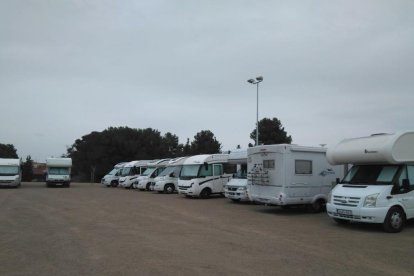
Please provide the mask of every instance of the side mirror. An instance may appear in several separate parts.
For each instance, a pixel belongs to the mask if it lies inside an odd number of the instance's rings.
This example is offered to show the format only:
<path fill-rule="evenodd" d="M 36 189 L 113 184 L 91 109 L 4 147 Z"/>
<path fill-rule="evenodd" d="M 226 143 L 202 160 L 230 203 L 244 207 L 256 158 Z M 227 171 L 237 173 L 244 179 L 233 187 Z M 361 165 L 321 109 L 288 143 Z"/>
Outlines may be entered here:
<path fill-rule="evenodd" d="M 171 172 L 169 175 L 169 177 L 174 177 L 174 172 Z"/>
<path fill-rule="evenodd" d="M 403 179 L 402 182 L 402 187 L 405 191 L 409 191 L 410 189 L 410 183 L 408 179 Z"/>

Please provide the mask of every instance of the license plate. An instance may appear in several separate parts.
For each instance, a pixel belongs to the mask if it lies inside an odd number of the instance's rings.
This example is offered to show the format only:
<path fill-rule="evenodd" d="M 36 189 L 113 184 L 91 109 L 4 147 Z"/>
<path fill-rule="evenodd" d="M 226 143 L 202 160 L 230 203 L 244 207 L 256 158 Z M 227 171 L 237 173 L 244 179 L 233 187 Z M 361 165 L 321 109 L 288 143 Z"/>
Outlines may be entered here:
<path fill-rule="evenodd" d="M 346 215 L 352 215 L 352 210 L 337 209 L 337 213 L 339 214 Z"/>

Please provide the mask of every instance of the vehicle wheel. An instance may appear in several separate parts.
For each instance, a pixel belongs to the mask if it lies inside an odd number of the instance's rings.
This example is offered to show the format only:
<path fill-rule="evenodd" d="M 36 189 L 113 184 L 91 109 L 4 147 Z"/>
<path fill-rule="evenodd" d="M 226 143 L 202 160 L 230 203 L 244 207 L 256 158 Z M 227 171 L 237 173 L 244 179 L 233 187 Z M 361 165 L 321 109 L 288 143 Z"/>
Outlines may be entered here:
<path fill-rule="evenodd" d="M 119 186 L 118 185 L 118 182 L 114 180 L 112 181 L 111 182 L 110 186 L 115 187 Z"/>
<path fill-rule="evenodd" d="M 310 207 L 312 212 L 317 213 L 322 212 L 324 210 L 325 206 L 325 201 L 323 199 L 319 199 L 312 203 Z"/>
<path fill-rule="evenodd" d="M 334 218 L 332 219 L 337 223 L 342 225 L 349 224 L 349 222 L 351 221 L 342 219 Z"/>
<path fill-rule="evenodd" d="M 149 191 L 150 191 L 150 183 L 147 183 L 146 186 L 146 190 Z"/>
<path fill-rule="evenodd" d="M 169 194 L 173 193 L 174 191 L 174 186 L 170 184 L 167 184 L 164 188 L 164 193 Z"/>
<path fill-rule="evenodd" d="M 240 202 L 240 199 L 232 199 L 234 198 L 230 199 L 234 202 L 238 202 L 236 203 Z"/>
<path fill-rule="evenodd" d="M 209 198 L 211 193 L 211 190 L 208 188 L 203 189 L 200 193 L 200 198 L 205 199 Z"/>
<path fill-rule="evenodd" d="M 395 233 L 399 232 L 404 228 L 405 222 L 405 215 L 402 209 L 398 207 L 392 207 L 388 212 L 385 218 L 383 225 L 384 231 L 391 233 Z"/>

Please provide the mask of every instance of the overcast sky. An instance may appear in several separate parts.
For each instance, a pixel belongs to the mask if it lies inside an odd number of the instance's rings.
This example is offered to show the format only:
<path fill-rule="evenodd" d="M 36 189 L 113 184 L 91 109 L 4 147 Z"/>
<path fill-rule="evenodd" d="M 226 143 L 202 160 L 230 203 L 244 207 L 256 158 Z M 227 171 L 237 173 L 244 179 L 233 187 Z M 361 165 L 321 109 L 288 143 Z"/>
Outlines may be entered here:
<path fill-rule="evenodd" d="M 262 75 L 264 79 L 259 88 L 259 119 L 278 117 L 295 144 L 310 146 L 335 143 L 347 138 L 414 128 L 414 1 L 388 0 L 342 0 L 227 1 L 160 0 L 0 0 L 0 143 L 14 144 L 20 157 L 30 156 L 41 163 L 49 156 L 60 156 L 77 139 L 93 131 L 101 131 L 109 127 L 152 128 L 176 134 L 182 144 L 201 130 L 211 130 L 226 151 L 240 145 L 245 149 L 252 140 L 248 137 L 256 122 L 256 86 L 248 83 L 247 79 Z"/>

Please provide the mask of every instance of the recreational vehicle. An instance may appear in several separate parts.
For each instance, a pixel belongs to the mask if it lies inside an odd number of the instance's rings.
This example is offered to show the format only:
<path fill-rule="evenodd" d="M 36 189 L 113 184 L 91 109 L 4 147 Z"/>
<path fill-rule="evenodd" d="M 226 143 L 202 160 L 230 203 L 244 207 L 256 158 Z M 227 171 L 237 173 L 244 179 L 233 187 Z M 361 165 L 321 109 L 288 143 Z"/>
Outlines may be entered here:
<path fill-rule="evenodd" d="M 122 162 L 115 165 L 113 169 L 101 179 L 101 184 L 105 185 L 107 187 L 117 187 L 119 184 L 119 180 L 122 170 L 123 167 L 125 166 L 126 162 Z"/>
<path fill-rule="evenodd" d="M 247 150 L 237 150 L 230 153 L 228 160 L 229 164 L 237 164 L 237 170 L 236 174 L 234 174 L 232 179 L 227 183 L 224 188 L 225 196 L 235 202 L 244 201 L 250 201 L 248 194 L 247 175 Z"/>
<path fill-rule="evenodd" d="M 162 159 L 158 160 L 155 160 L 151 162 L 148 163 L 148 167 L 146 171 L 139 177 L 136 179 L 135 184 L 136 188 L 142 191 L 147 190 L 148 192 L 151 188 L 151 186 L 154 182 L 154 179 L 162 172 L 170 160 L 171 159 Z"/>
<path fill-rule="evenodd" d="M 55 186 L 59 186 L 70 187 L 71 177 L 72 158 L 47 158 L 46 161 L 47 172 L 46 181 L 46 186 L 48 187 Z"/>
<path fill-rule="evenodd" d="M 185 195 L 187 197 L 193 197 L 208 198 L 212 194 L 223 194 L 224 191 L 224 187 L 232 176 L 232 174 L 236 172 L 235 166 L 228 165 L 228 154 L 208 154 L 204 155 L 198 155 L 187 158 L 183 165 L 178 182 L 178 188 L 179 194 Z"/>
<path fill-rule="evenodd" d="M 343 169 L 338 166 L 334 167 L 328 164 L 326 157 L 326 149 L 322 147 L 308 147 L 286 144 L 279 144 L 277 145 L 265 145 L 253 147 L 248 149 L 248 176 L 249 194 L 252 201 L 268 205 L 275 205 L 284 207 L 298 205 L 309 205 L 314 212 L 321 212 L 325 206 L 329 192 L 336 182 L 336 178 L 343 176 Z"/>
<path fill-rule="evenodd" d="M 147 166 L 148 160 L 140 160 L 138 161 L 133 161 L 126 163 L 122 169 L 121 174 L 119 180 L 119 185 L 124 188 L 128 189 L 133 188 L 133 184 L 140 175 L 146 170 Z"/>
<path fill-rule="evenodd" d="M 154 180 L 154 190 L 159 192 L 169 194 L 178 191 L 178 180 L 184 161 L 189 157 L 181 157 L 170 160 L 167 166 Z"/>
<path fill-rule="evenodd" d="M 414 218 L 414 131 L 403 131 L 392 134 L 377 134 L 366 137 L 347 139 L 328 149 L 327 156 L 329 162 L 334 165 L 339 164 L 349 164 L 353 165 L 342 181 L 336 185 L 330 194 L 326 213 L 338 223 L 357 222 L 376 223 L 381 224 L 386 232 L 400 232 L 403 228 L 407 219 Z"/>
<path fill-rule="evenodd" d="M 0 158 L 0 186 L 15 187 L 20 187 L 21 183 L 21 163 L 20 159 L 16 159 Z"/>

